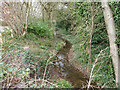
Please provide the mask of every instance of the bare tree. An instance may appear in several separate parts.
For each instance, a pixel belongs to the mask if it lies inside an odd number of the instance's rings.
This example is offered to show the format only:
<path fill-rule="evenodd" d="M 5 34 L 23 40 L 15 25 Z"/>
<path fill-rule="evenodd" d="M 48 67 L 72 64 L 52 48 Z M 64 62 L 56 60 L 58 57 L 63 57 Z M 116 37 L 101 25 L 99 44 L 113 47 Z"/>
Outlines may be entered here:
<path fill-rule="evenodd" d="M 116 33 L 115 28 L 114 21 L 111 9 L 109 6 L 108 2 L 102 2 L 102 5 L 104 17 L 107 30 L 109 39 L 110 47 L 110 52 L 113 64 L 115 73 L 116 84 L 117 88 L 119 86 L 117 85 L 118 83 L 120 88 L 120 61 L 118 53 L 118 48 L 116 42 L 115 44 L 116 37 Z"/>
<path fill-rule="evenodd" d="M 32 2 L 28 3 L 30 2 L 26 2 L 26 13 L 25 17 L 26 15 L 25 20 L 25 28 L 23 34 L 23 36 L 25 36 L 27 32 L 28 22 L 28 18 L 30 10 L 31 5 L 32 7 Z"/>
<path fill-rule="evenodd" d="M 18 37 L 25 35 L 25 31 L 27 30 L 28 20 L 29 9 L 30 5 L 29 2 L 9 2 L 3 1 L 2 4 L 2 8 L 1 6 L 2 10 L 2 13 L 3 19 L 6 23 L 13 31 L 14 36 L 20 36 Z"/>
<path fill-rule="evenodd" d="M 53 20 L 54 13 L 53 13 L 58 3 L 48 2 L 40 2 L 40 4 L 42 8 L 42 17 L 44 22 L 44 19 L 45 15 L 47 15 L 45 16 L 49 19 L 47 20 Z M 45 13 L 46 13 L 47 14 L 45 14 Z"/>

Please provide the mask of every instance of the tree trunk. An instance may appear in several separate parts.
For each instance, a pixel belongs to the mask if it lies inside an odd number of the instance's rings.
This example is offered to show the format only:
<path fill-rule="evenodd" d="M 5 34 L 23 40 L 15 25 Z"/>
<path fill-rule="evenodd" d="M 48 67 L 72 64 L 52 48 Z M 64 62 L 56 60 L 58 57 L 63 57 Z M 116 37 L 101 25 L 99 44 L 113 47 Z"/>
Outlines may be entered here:
<path fill-rule="evenodd" d="M 27 33 L 28 21 L 29 12 L 30 8 L 29 10 L 30 6 L 28 1 L 26 4 L 26 14 L 25 18 L 26 16 L 25 21 L 25 27 L 23 35 L 23 38 Z M 30 1 L 30 3 L 31 3 L 31 2 Z"/>
<path fill-rule="evenodd" d="M 0 59 L 2 59 L 2 45 L 3 41 L 2 40 L 2 35 L 0 31 Z M 1 29 L 1 28 L 0 27 L 0 29 Z"/>
<path fill-rule="evenodd" d="M 91 50 L 92 38 L 94 30 L 94 15 L 95 17 L 94 13 L 95 15 L 94 10 L 94 3 L 91 3 L 91 15 L 92 13 L 91 21 L 91 25 L 92 23 L 91 28 L 90 34 L 89 47 L 89 51 L 88 49 L 89 57 L 89 64 L 91 64 Z"/>
<path fill-rule="evenodd" d="M 42 20 L 44 23 L 44 8 L 42 8 Z"/>
<path fill-rule="evenodd" d="M 115 73 L 116 85 L 118 88 L 118 83 L 120 88 L 120 61 L 118 53 L 118 48 L 116 42 L 115 44 L 116 38 L 116 33 L 115 28 L 114 21 L 111 9 L 110 8 L 108 2 L 102 2 L 102 5 L 104 17 L 107 30 L 109 39 L 110 47 L 110 52 L 113 64 Z"/>
<path fill-rule="evenodd" d="M 91 63 L 92 61 L 91 58 L 92 54 L 91 53 L 92 39 L 92 38 L 94 30 L 94 20 L 95 14 L 94 10 L 95 6 L 94 8 L 94 3 L 91 3 L 91 16 L 92 14 L 91 19 L 91 24 L 90 37 L 88 47 L 88 53 L 89 55 L 88 60 L 89 58 L 88 65 L 92 64 Z M 87 70 L 88 72 L 91 71 L 90 68 L 90 66 L 89 66 Z"/>

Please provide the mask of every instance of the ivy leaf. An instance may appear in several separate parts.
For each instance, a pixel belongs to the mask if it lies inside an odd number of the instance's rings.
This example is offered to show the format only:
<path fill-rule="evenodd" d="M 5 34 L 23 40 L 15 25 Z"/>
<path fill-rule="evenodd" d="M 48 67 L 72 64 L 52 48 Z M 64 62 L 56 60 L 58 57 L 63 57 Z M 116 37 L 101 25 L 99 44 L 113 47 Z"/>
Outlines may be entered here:
<path fill-rule="evenodd" d="M 11 68 L 6 69 L 8 70 L 6 71 L 11 72 L 15 69 L 11 67 Z"/>

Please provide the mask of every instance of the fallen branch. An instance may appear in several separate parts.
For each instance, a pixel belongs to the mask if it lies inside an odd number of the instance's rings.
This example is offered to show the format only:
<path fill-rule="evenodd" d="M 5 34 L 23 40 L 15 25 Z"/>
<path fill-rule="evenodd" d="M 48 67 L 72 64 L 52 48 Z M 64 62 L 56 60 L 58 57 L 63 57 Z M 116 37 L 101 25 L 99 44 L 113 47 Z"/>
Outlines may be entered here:
<path fill-rule="evenodd" d="M 49 58 L 47 61 L 44 72 L 42 81 L 41 86 L 42 86 L 45 80 L 44 81 L 45 77 L 47 71 L 48 63 L 50 60 L 50 59 L 54 57 L 56 55 L 54 55 L 50 57 Z"/>
<path fill-rule="evenodd" d="M 54 83 L 47 81 L 49 80 L 44 80 L 44 82 L 48 83 L 56 87 L 58 87 L 60 86 L 56 84 L 52 84 Z M 36 81 L 34 80 L 30 81 L 29 80 L 29 84 L 31 84 Z M 37 81 L 35 82 L 39 81 L 43 81 L 43 79 L 39 79 L 41 78 L 35 80 Z"/>

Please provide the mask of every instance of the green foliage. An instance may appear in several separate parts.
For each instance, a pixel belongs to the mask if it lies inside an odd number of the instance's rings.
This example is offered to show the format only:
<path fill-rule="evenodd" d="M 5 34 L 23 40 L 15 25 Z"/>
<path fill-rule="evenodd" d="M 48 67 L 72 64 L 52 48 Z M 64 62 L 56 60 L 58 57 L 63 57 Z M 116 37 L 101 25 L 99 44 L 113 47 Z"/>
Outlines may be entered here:
<path fill-rule="evenodd" d="M 0 81 L 2 81 L 1 84 L 2 82 L 5 86 L 3 87 L 9 87 L 7 86 L 11 83 L 15 83 L 16 82 L 17 84 L 17 81 L 14 81 L 15 80 L 21 80 L 19 81 L 23 80 L 23 81 L 27 78 L 29 78 L 29 72 L 30 74 L 29 70 L 30 71 L 28 64 L 23 60 L 26 58 L 27 53 L 23 50 L 19 46 L 14 44 L 14 46 L 10 45 L 10 41 L 9 44 L 9 48 L 7 47 L 9 49 L 5 50 L 4 49 L 4 53 L 3 58 L 5 59 L 1 59 L 4 61 L 0 62 L 1 65 L 0 66 L 1 70 L 0 68 Z M 28 61 L 31 59 L 27 60 L 29 59 L 26 60 Z M 4 46 L 6 47 L 5 44 Z M 9 81 L 12 80 L 13 80 L 13 81 Z M 6 61 L 7 59 L 7 63 Z"/>
<path fill-rule="evenodd" d="M 72 24 L 72 19 L 73 21 L 72 17 L 68 17 L 62 20 L 58 21 L 57 20 L 56 27 L 58 28 L 65 29 L 67 32 L 69 30 Z"/>
<path fill-rule="evenodd" d="M 61 42 L 57 44 L 56 45 L 55 49 L 58 50 L 65 44 L 62 42 Z"/>
<path fill-rule="evenodd" d="M 73 26 L 74 24 L 75 17 L 73 16 L 72 15 L 73 11 L 70 9 L 62 9 L 61 11 L 61 9 L 57 11 L 58 15 L 57 13 L 57 18 L 55 27 L 60 29 L 61 30 L 65 30 L 69 32 L 72 30 L 73 30 L 72 24 Z M 69 6 L 68 4 L 68 8 L 72 8 Z"/>
<path fill-rule="evenodd" d="M 24 84 L 28 85 L 33 88 L 39 88 L 41 87 L 40 83 L 35 84 L 34 80 L 36 80 L 35 77 L 35 75 L 37 79 L 38 78 L 42 79 L 43 77 L 43 75 L 47 61 L 52 55 L 51 50 L 54 50 L 49 48 L 55 48 L 57 45 L 57 48 L 61 48 L 61 47 L 63 43 L 62 41 L 55 41 L 55 39 L 47 38 L 37 38 L 39 37 L 32 33 L 29 33 L 25 36 L 27 37 L 15 38 L 11 38 L 10 34 L 6 32 L 7 33 L 3 33 L 4 41 L 2 49 L 3 49 L 3 58 L 5 58 L 1 61 L 0 62 L 0 81 L 2 81 L 3 85 L 4 83 L 6 88 L 8 84 L 9 86 L 9 83 L 12 83 L 12 85 L 16 85 L 13 83 L 18 83 L 18 81 L 21 82 L 26 83 Z M 14 80 L 10 82 L 3 82 L 5 78 L 9 78 L 5 80 L 9 80 L 8 81 L 14 76 L 15 82 L 14 81 Z M 47 84 L 49 83 L 45 83 L 44 87 L 52 87 L 54 86 Z M 50 75 L 48 74 L 48 70 L 47 70 L 45 79 L 46 78 L 50 78 Z M 52 60 L 52 58 L 48 64 L 49 65 L 51 65 Z M 24 86 L 27 87 L 29 87 L 28 86 Z M 31 82 L 30 84 L 28 83 Z M 54 43 L 56 44 L 53 44 Z"/>
<path fill-rule="evenodd" d="M 94 69 L 93 74 L 94 77 L 93 78 L 94 81 L 98 81 L 97 84 L 102 86 L 105 85 L 105 87 L 111 87 L 109 88 L 114 87 L 115 87 L 115 79 L 113 66 L 112 61 L 113 60 L 109 57 L 110 53 L 110 49 L 108 48 L 109 49 L 105 49 L 98 58 L 98 60 Z M 97 57 L 97 55 L 101 52 L 96 53 L 98 52 L 94 49 L 92 50 L 95 52 L 96 52 L 95 60 Z M 102 47 L 103 46 L 100 47 L 99 45 L 100 50 Z"/>
<path fill-rule="evenodd" d="M 94 19 L 94 28 L 95 26 L 94 31 L 92 38 L 92 44 L 101 44 L 101 46 L 104 42 L 104 44 L 108 44 L 109 43 L 108 36 L 106 28 L 103 14 L 102 9 L 101 7 L 97 8 L 98 12 L 97 14 L 96 12 L 96 15 Z M 105 47 L 104 46 L 104 48 L 105 48 Z"/>
<path fill-rule="evenodd" d="M 38 21 L 36 22 L 30 23 L 28 26 L 27 30 L 30 34 L 30 32 L 33 33 L 38 36 L 45 37 L 52 37 L 53 35 L 53 28 L 48 26 L 48 24 L 46 23 L 41 22 L 43 21 Z"/>
<path fill-rule="evenodd" d="M 38 36 L 33 33 L 29 33 L 25 36 L 26 37 L 22 39 L 32 40 L 38 40 L 40 38 L 36 37 Z M 21 39 L 23 38 L 19 38 Z"/>
<path fill-rule="evenodd" d="M 112 10 L 115 23 L 116 27 L 120 29 L 119 22 L 120 24 L 120 13 L 119 15 L 120 11 L 120 7 L 118 6 L 120 6 L 120 2 L 110 2 L 109 4 Z"/>
<path fill-rule="evenodd" d="M 5 62 L 0 62 L 0 79 L 4 78 L 5 76 L 3 75 L 7 74 L 6 69 L 5 71 L 6 67 L 4 63 Z"/>
<path fill-rule="evenodd" d="M 107 88 L 111 88 L 115 87 L 115 78 L 113 66 L 111 56 L 110 58 L 109 42 L 103 14 L 101 6 L 101 3 L 77 2 L 76 2 L 71 4 L 71 5 L 75 4 L 75 7 L 71 6 L 70 7 L 66 9 L 58 10 L 57 20 L 56 25 L 56 27 L 60 29 L 57 33 L 62 33 L 66 35 L 68 37 L 63 37 L 66 38 L 72 42 L 74 47 L 73 48 L 75 57 L 72 61 L 76 60 L 79 61 L 81 65 L 85 68 L 91 67 L 92 69 L 92 66 L 101 50 L 106 49 L 104 48 L 108 47 L 98 58 L 98 62 L 97 62 L 93 72 L 93 81 L 102 86 L 104 85 Z M 6 87 L 11 83 L 13 84 L 17 82 L 17 81 L 24 82 L 32 88 L 39 88 L 43 87 L 56 88 L 58 85 L 58 88 L 73 88 L 73 86 L 68 82 L 64 80 L 57 81 L 50 84 L 48 82 L 44 82 L 42 87 L 41 85 L 41 81 L 36 82 L 36 78 L 42 80 L 46 64 L 48 59 L 48 58 L 53 55 L 51 54 L 52 50 L 58 50 L 65 44 L 61 41 L 56 39 L 50 38 L 52 37 L 54 32 L 50 22 L 49 23 L 49 24 L 38 19 L 32 21 L 32 19 L 31 18 L 31 22 L 29 22 L 27 30 L 28 30 L 28 32 L 26 36 L 22 38 L 17 38 L 13 40 L 10 36 L 11 33 L 10 30 L 6 30 L 6 32 L 2 33 L 3 37 L 3 48 L 2 48 L 4 60 L 0 61 L 0 80 L 5 86 Z M 119 48 L 119 55 L 120 53 L 120 24 L 119 26 L 120 20 L 120 2 L 109 2 L 111 8 L 112 8 L 114 20 L 115 20 L 115 23 L 117 38 L 116 42 Z M 88 65 L 89 55 L 88 51 L 89 45 L 89 43 L 91 32 L 92 36 L 91 57 L 92 61 L 91 64 Z M 93 33 L 92 33 L 91 26 L 91 20 L 92 15 L 91 8 L 92 4 L 94 7 L 94 15 L 95 13 L 94 22 L 94 28 Z M 47 70 L 45 79 L 51 78 L 50 77 L 48 71 Z M 52 59 L 53 59 L 56 57 L 52 58 L 48 64 L 48 68 L 52 63 Z M 24 47 L 25 45 L 29 47 L 29 48 L 25 50 Z M 12 80 L 13 78 L 13 81 L 9 81 Z"/>
<path fill-rule="evenodd" d="M 72 88 L 74 87 L 70 84 L 72 83 L 68 83 L 70 82 L 63 80 L 61 80 L 57 82 L 57 84 L 59 87 L 60 88 Z"/>
<path fill-rule="evenodd" d="M 104 48 L 109 47 L 109 42 L 106 28 L 104 18 L 102 11 L 101 4 L 99 3 L 94 3 L 94 15 L 95 13 L 94 22 L 94 30 L 92 34 L 92 45 L 91 50 L 92 48 L 91 55 L 92 63 L 89 65 L 88 64 L 89 57 L 88 52 L 89 42 L 91 30 L 91 17 L 92 15 L 91 10 L 91 6 L 93 3 L 92 4 L 88 3 L 75 3 L 76 7 L 73 14 L 76 18 L 76 23 L 77 21 L 76 27 L 74 29 L 73 34 L 72 34 L 66 38 L 69 40 L 73 43 L 74 47 L 75 58 L 72 60 L 76 60 L 79 61 L 81 65 L 85 68 L 89 67 L 88 66 L 92 66 L 95 60 L 97 55 L 99 54 L 101 50 L 106 49 Z M 103 52 L 103 54 L 97 59 L 99 59 L 93 73 L 94 75 L 93 81 L 97 82 L 97 84 L 102 85 L 106 84 L 105 85 L 105 87 L 115 87 L 115 79 L 113 67 L 112 61 L 110 55 L 110 50 L 108 49 Z M 95 12 L 98 11 L 97 13 Z M 105 78 L 102 78 L 103 77 Z"/>

